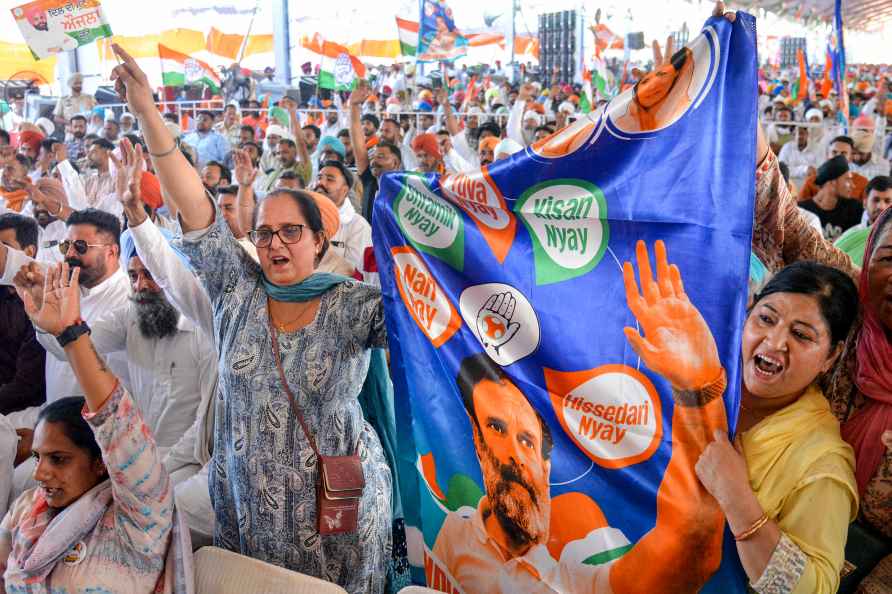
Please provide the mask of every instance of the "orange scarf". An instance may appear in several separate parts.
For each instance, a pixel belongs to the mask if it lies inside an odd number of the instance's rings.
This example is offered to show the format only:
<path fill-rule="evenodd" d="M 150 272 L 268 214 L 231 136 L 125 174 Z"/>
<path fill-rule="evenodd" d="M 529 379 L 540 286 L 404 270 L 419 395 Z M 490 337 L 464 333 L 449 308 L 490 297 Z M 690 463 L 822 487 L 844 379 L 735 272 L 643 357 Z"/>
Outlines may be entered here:
<path fill-rule="evenodd" d="M 23 189 L 19 190 L 9 191 L 0 190 L 0 196 L 4 199 L 6 208 L 16 212 L 21 212 L 25 201 L 28 197 L 28 192 Z"/>

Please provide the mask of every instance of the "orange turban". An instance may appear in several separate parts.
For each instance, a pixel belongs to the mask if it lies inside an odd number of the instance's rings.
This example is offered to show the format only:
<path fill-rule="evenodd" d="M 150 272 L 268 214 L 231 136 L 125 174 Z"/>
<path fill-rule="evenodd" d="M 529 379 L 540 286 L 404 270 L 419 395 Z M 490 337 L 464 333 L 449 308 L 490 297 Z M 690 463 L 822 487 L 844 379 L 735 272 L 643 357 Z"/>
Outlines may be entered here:
<path fill-rule="evenodd" d="M 44 136 L 38 132 L 28 130 L 23 132 L 19 136 L 19 146 L 27 145 L 32 150 L 35 152 L 39 151 L 41 142 L 44 140 Z"/>
<path fill-rule="evenodd" d="M 496 137 L 491 136 L 480 140 L 478 144 L 478 152 L 484 150 L 489 150 L 494 152 L 500 141 L 500 139 Z"/>
<path fill-rule="evenodd" d="M 421 150 L 436 157 L 436 159 L 441 160 L 442 156 L 436 136 L 430 133 L 423 133 L 415 137 L 412 142 L 412 149 L 415 151 Z"/>
<path fill-rule="evenodd" d="M 339 217 L 339 211 L 332 200 L 323 194 L 313 191 L 306 191 L 314 200 L 320 212 L 323 225 L 323 231 L 326 237 L 330 239 L 337 233 L 340 224 Z"/>
<path fill-rule="evenodd" d="M 161 192 L 160 183 L 157 177 L 148 171 L 143 171 L 140 186 L 141 197 L 142 201 L 154 210 L 160 208 L 163 204 L 163 200 Z"/>

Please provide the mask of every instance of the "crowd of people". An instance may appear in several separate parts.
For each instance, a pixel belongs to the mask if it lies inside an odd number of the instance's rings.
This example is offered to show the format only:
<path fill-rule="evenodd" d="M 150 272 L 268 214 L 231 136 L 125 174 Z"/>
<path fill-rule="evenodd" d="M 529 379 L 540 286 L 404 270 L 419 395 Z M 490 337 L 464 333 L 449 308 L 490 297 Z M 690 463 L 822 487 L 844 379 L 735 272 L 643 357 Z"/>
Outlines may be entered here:
<path fill-rule="evenodd" d="M 134 60 L 116 45 L 120 61 L 112 76 L 130 111 L 114 119 L 82 90 L 82 76 L 73 76 L 55 111 L 31 122 L 15 107 L 0 127 L 0 511 L 0 566 L 7 591 L 24 591 L 37 582 L 79 591 L 180 592 L 191 577 L 183 555 L 208 543 L 339 584 L 350 592 L 393 592 L 408 581 L 404 529 L 391 512 L 395 486 L 384 427 L 367 422 L 358 396 L 387 373 L 387 337 L 371 232 L 380 177 L 389 172 L 458 173 L 475 171 L 547 140 L 587 112 L 580 86 L 559 81 L 510 83 L 457 71 L 438 88 L 418 87 L 398 66 L 347 93 L 299 104 L 283 92 L 264 100 L 250 93 L 220 110 L 199 109 L 184 127 L 183 113 L 158 111 L 151 87 Z M 743 333 L 742 398 L 737 446 L 717 436 L 695 464 L 701 490 L 712 496 L 733 534 L 750 586 L 757 592 L 836 592 L 843 569 L 847 536 L 855 524 L 881 543 L 886 555 L 869 579 L 892 581 L 892 190 L 889 159 L 892 154 L 892 70 L 867 65 L 853 69 L 850 113 L 840 115 L 840 97 L 813 88 L 808 98 L 794 97 L 790 74 L 765 67 L 760 86 L 751 306 Z M 365 480 L 341 524 L 327 523 L 319 478 L 330 466 L 359 472 Z M 713 398 L 715 373 L 704 383 L 690 377 L 674 387 L 703 403 Z M 638 71 L 631 86 L 636 97 L 667 90 Z M 676 77 L 685 57 L 668 49 L 657 67 Z"/>

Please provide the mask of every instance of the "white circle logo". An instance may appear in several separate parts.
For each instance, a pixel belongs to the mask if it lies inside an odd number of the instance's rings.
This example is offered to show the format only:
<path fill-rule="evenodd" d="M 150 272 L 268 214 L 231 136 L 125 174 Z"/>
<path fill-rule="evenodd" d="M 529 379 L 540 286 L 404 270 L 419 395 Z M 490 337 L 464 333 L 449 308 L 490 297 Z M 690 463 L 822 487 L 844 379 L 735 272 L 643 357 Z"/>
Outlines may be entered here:
<path fill-rule="evenodd" d="M 656 389 L 647 377 L 633 368 L 619 364 L 610 364 L 585 372 L 568 372 L 546 371 L 546 377 L 556 415 L 564 430 L 583 451 L 599 465 L 610 468 L 619 468 L 640 462 L 650 457 L 659 445 L 662 434 L 661 403 Z"/>
<path fill-rule="evenodd" d="M 488 283 L 467 288 L 462 292 L 459 302 L 459 309 L 466 324 L 472 331 L 491 359 L 500 365 L 507 366 L 535 351 L 540 341 L 540 328 L 536 314 L 527 298 L 515 288 L 502 283 Z"/>

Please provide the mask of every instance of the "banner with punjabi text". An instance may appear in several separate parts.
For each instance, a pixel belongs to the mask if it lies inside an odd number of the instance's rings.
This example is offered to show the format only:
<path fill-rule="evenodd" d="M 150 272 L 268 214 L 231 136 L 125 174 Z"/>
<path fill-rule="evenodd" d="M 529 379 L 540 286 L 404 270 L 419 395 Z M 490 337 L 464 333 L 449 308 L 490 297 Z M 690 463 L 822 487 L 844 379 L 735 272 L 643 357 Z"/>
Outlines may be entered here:
<path fill-rule="evenodd" d="M 25 40 L 36 59 L 41 59 L 88 44 L 99 38 L 112 37 L 112 30 L 105 16 L 99 0 L 36 0 L 12 9 L 13 16 Z"/>
<path fill-rule="evenodd" d="M 380 271 L 396 397 L 399 476 L 413 580 L 439 590 L 469 594 L 518 593 L 744 592 L 746 582 L 720 508 L 698 481 L 693 467 L 716 430 L 733 431 L 740 394 L 740 344 L 746 304 L 753 217 L 757 75 L 755 18 L 740 12 L 735 23 L 710 18 L 697 38 L 605 107 L 504 161 L 464 174 L 386 173 L 374 207 L 373 241 Z"/>

